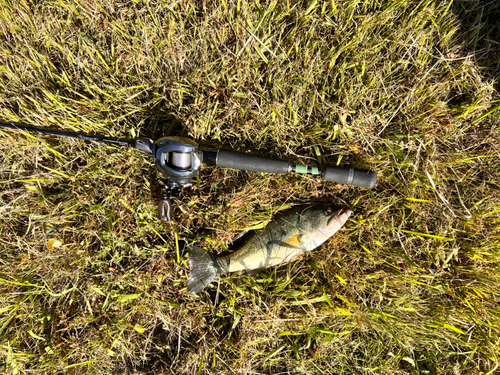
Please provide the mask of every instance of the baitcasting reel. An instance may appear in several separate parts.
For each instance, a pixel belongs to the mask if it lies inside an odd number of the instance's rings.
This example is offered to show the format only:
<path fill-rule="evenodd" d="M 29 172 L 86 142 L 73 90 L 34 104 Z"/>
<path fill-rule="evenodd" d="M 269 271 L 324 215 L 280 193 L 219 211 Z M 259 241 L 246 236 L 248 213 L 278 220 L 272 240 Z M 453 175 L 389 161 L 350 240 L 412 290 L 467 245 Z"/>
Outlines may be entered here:
<path fill-rule="evenodd" d="M 172 221 L 172 203 L 171 196 L 179 193 L 181 187 L 188 187 L 192 185 L 192 180 L 198 176 L 201 165 L 200 151 L 197 144 L 190 139 L 178 137 L 163 137 L 154 142 L 149 139 L 137 139 L 135 147 L 140 151 L 144 153 L 152 154 L 154 163 L 165 178 L 165 184 L 161 199 L 158 204 L 159 218 L 163 221 Z"/>
<path fill-rule="evenodd" d="M 296 173 L 316 175 L 327 181 L 358 186 L 370 189 L 375 186 L 377 179 L 377 172 L 366 170 L 326 166 L 324 169 L 309 166 L 292 164 L 287 161 L 274 159 L 226 150 L 199 150 L 197 143 L 187 138 L 179 137 L 164 137 L 154 141 L 147 138 L 142 138 L 135 140 L 125 140 L 103 137 L 98 137 L 76 133 L 19 125 L 0 123 L 0 127 L 81 139 L 107 143 L 123 146 L 133 147 L 143 153 L 152 155 L 154 164 L 164 177 L 165 181 L 162 196 L 158 205 L 160 221 L 172 221 L 172 203 L 171 196 L 179 193 L 181 188 L 191 186 L 193 179 L 199 176 L 199 172 L 202 164 L 215 165 L 222 167 L 249 171 L 281 174 Z"/>

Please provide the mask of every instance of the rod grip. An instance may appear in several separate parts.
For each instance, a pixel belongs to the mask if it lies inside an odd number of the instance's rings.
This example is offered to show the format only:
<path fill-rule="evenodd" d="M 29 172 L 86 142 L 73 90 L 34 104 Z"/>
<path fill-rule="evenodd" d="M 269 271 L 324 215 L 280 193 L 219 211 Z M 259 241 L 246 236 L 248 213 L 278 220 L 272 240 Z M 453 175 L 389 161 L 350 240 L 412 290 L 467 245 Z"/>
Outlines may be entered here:
<path fill-rule="evenodd" d="M 258 172 L 284 174 L 288 174 L 289 161 L 267 158 L 250 154 L 246 154 L 227 150 L 220 150 L 218 153 L 216 164 L 221 167 Z"/>
<path fill-rule="evenodd" d="M 377 176 L 376 172 L 370 170 L 356 169 L 345 168 L 337 167 L 325 167 L 323 174 L 323 179 L 329 181 L 338 183 L 343 184 L 353 185 L 369 189 L 372 189 L 375 185 L 377 181 Z"/>

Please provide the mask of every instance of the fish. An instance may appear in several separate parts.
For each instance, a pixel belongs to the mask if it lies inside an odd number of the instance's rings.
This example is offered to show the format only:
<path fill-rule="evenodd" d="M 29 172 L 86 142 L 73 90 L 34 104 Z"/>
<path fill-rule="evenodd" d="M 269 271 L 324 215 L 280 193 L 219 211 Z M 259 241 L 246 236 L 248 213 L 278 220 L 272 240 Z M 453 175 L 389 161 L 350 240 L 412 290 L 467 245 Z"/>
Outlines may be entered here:
<path fill-rule="evenodd" d="M 314 205 L 307 207 L 297 207 L 286 213 L 278 216 L 266 226 L 264 230 L 255 234 L 251 239 L 234 252 L 227 254 L 216 255 L 193 245 L 187 250 L 188 256 L 187 261 L 190 271 L 187 280 L 188 293 L 197 294 L 208 285 L 223 275 L 239 271 L 245 274 L 255 273 L 267 268 L 284 264 L 293 260 L 302 254 L 314 250 L 331 237 L 344 225 L 353 212 L 349 208 L 344 208 Z"/>

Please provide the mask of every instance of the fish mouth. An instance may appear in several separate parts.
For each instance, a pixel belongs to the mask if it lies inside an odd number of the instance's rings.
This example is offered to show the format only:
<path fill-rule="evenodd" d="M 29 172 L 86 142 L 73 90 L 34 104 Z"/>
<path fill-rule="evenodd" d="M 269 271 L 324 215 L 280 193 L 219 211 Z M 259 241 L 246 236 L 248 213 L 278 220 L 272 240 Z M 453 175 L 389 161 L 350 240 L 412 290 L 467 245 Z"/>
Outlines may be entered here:
<path fill-rule="evenodd" d="M 351 209 L 344 207 L 336 208 L 334 212 L 333 212 L 324 226 L 320 226 L 323 228 L 316 228 L 314 231 L 316 235 L 320 236 L 326 240 L 328 238 L 333 235 L 340 230 L 340 229 L 345 223 L 351 215 L 353 213 Z"/>
<path fill-rule="evenodd" d="M 336 226 L 340 224 L 340 227 L 345 223 L 352 214 L 352 210 L 346 207 L 345 207 L 338 209 L 338 210 L 335 215 L 332 215 L 329 219 L 326 226 L 331 227 Z"/>

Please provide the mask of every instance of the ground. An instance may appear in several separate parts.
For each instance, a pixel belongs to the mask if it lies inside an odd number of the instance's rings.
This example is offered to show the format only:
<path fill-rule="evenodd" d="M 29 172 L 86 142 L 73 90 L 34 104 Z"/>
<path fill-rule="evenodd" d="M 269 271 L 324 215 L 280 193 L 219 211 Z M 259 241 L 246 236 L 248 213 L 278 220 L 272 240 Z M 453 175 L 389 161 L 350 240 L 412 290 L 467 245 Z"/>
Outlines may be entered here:
<path fill-rule="evenodd" d="M 205 167 L 196 182 L 176 199 L 173 224 L 157 220 L 158 176 L 150 159 L 135 150 L 65 138 L 0 130 L 0 368 L 7 374 L 33 374 L 492 374 L 499 370 L 500 342 L 499 274 L 500 248 L 500 92 L 500 3 L 493 1 L 346 0 L 342 1 L 227 1 L 93 0 L 0 1 L 0 121 L 121 138 L 176 136 L 192 138 L 204 149 L 224 148 L 316 166 L 336 165 L 372 169 L 378 173 L 378 184 L 371 190 L 327 182 L 305 175 L 274 175 Z M 314 202 L 349 205 L 355 213 L 341 231 L 317 250 L 292 263 L 250 276 L 230 275 L 193 297 L 187 292 L 184 244 L 202 246 L 215 253 L 226 251 L 234 237 L 245 229 L 263 227 L 279 210 Z"/>

